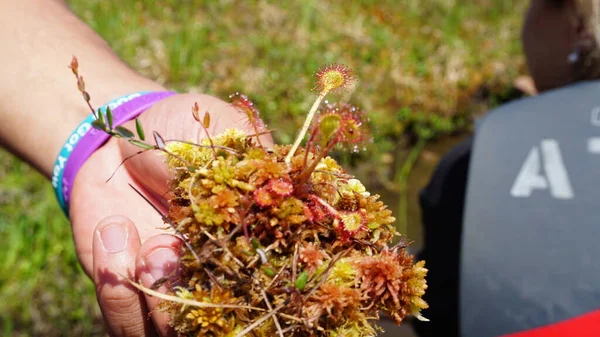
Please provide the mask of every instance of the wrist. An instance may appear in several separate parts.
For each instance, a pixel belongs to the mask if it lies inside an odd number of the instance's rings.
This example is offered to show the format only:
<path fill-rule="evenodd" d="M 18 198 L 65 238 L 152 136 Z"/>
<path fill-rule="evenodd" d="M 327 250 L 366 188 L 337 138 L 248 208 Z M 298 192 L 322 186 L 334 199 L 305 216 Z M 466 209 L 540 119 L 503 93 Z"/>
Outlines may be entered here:
<path fill-rule="evenodd" d="M 91 113 L 81 94 L 77 91 L 76 82 L 67 69 L 64 76 L 70 80 L 70 86 L 62 85 L 61 93 L 55 88 L 51 91 L 38 93 L 35 97 L 35 102 L 26 103 L 21 109 L 28 111 L 40 111 L 36 113 L 18 114 L 0 116 L 10 119 L 3 125 L 11 126 L 13 130 L 1 130 L 0 134 L 11 136 L 2 140 L 4 146 L 34 167 L 50 180 L 53 173 L 54 164 L 61 150 L 71 135 L 77 128 Z M 86 84 L 89 88 L 92 107 L 96 109 L 120 97 L 138 92 L 155 91 L 165 91 L 164 87 L 136 74 L 132 74 L 118 83 L 109 80 L 103 86 L 100 80 L 86 79 Z M 21 126 L 26 125 L 28 129 L 20 128 L 21 132 L 15 130 L 13 126 Z M 40 106 L 39 102 L 48 102 L 44 106 Z"/>
<path fill-rule="evenodd" d="M 53 167 L 51 180 L 61 207 L 67 216 L 72 185 L 79 170 L 88 158 L 106 142 L 111 137 L 106 131 L 98 130 L 92 127 L 93 122 L 102 115 L 107 116 L 107 108 L 111 109 L 109 129 L 116 128 L 128 121 L 135 118 L 140 114 L 157 102 L 175 94 L 174 92 L 162 91 L 149 91 L 129 94 L 118 98 L 96 109 L 96 115 L 90 114 L 71 134 L 62 147 Z M 106 122 L 106 117 L 100 119 Z"/>

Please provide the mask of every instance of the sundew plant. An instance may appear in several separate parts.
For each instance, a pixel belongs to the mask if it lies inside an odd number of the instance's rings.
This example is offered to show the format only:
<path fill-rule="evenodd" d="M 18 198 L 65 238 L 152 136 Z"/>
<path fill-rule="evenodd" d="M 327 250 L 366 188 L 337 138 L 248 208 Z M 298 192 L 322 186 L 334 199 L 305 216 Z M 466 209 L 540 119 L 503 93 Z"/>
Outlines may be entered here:
<path fill-rule="evenodd" d="M 159 309 L 170 314 L 172 327 L 182 336 L 333 336 L 357 337 L 376 336 L 381 329 L 375 324 L 382 312 L 400 325 L 408 314 L 424 320 L 420 311 L 428 306 L 422 298 L 427 287 L 424 261 L 415 262 L 407 250 L 408 240 L 394 229 L 392 213 L 377 195 L 371 195 L 361 182 L 346 172 L 329 154 L 333 148 L 354 149 L 368 139 L 364 111 L 352 105 L 329 103 L 324 98 L 331 92 L 342 90 L 355 83 L 351 69 L 342 65 L 325 66 L 315 74 L 317 97 L 293 145 L 278 145 L 268 148 L 262 145 L 259 136 L 270 132 L 260 120 L 258 109 L 247 96 L 237 93 L 230 96 L 231 104 L 246 115 L 253 131 L 249 134 L 237 129 L 229 129 L 218 135 L 209 135 L 210 113 L 201 116 L 197 103 L 190 111 L 207 136 L 201 142 L 165 141 L 157 132 L 153 133 L 154 143 L 147 143 L 142 125 L 137 121 L 135 133 L 123 127 L 113 127 L 112 111 L 96 113 L 89 103 L 90 99 L 74 58 L 70 66 L 78 81 L 78 87 L 96 118 L 93 127 L 136 145 L 144 151 L 161 151 L 171 172 L 168 214 L 163 214 L 163 219 L 184 242 L 180 267 L 176 274 L 158 281 L 169 290 L 164 294 L 131 282 L 142 291 L 162 299 Z M 398 242 L 392 245 L 392 238 L 402 236 Z"/>

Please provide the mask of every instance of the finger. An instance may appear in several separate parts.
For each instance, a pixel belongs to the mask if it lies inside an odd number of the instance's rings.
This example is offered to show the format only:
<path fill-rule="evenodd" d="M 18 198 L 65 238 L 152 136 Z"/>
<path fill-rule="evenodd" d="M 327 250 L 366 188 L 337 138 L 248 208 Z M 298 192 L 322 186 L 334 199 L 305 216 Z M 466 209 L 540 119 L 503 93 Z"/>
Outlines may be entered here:
<path fill-rule="evenodd" d="M 176 237 L 168 234 L 154 236 L 144 243 L 139 251 L 136 261 L 136 275 L 140 283 L 147 288 L 154 288 L 155 285 L 159 287 L 154 289 L 165 294 L 169 284 L 177 277 L 179 265 L 179 260 L 182 250 L 182 241 Z M 161 336 L 174 336 L 176 332 L 168 325 L 169 317 L 167 313 L 155 310 L 161 300 L 155 297 L 146 295 L 146 303 L 148 308 L 151 313 L 155 327 Z"/>
<path fill-rule="evenodd" d="M 152 323 L 147 317 L 147 311 L 143 296 L 139 291 L 129 284 L 125 278 L 135 280 L 135 259 L 141 244 L 138 232 L 133 223 L 128 218 L 115 216 L 103 219 L 96 228 L 93 241 L 93 279 L 95 283 L 98 301 L 111 336 L 156 336 Z"/>
<path fill-rule="evenodd" d="M 250 134 L 255 132 L 247 121 L 245 115 L 227 103 L 213 96 L 196 94 L 181 94 L 169 97 L 158 102 L 140 117 L 146 134 L 151 135 L 152 131 L 156 131 L 166 140 L 173 140 L 198 141 L 206 136 L 199 123 L 194 120 L 191 110 L 196 101 L 199 105 L 201 117 L 207 110 L 211 116 L 209 132 L 212 136 L 218 134 L 229 128 L 238 128 L 246 131 Z M 128 172 L 137 180 L 157 196 L 161 196 L 168 191 L 169 172 L 164 162 L 164 156 L 160 155 L 155 151 L 148 151 L 133 158 L 125 163 Z M 140 149 L 126 142 L 121 142 L 121 150 L 124 158 L 137 153 Z M 273 143 L 271 136 L 268 134 L 261 137 L 261 143 L 267 147 L 272 147 Z"/>

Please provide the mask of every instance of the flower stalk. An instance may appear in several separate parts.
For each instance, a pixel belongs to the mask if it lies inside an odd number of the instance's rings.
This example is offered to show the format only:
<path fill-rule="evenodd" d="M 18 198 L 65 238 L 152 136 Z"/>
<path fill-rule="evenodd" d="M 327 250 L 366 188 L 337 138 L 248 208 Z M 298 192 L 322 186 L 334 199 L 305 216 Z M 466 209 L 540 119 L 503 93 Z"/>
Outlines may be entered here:
<path fill-rule="evenodd" d="M 325 66 L 317 72 L 316 76 L 317 78 L 316 89 L 318 89 L 319 93 L 315 101 L 311 107 L 308 113 L 302 128 L 299 133 L 293 145 L 285 159 L 285 163 L 289 165 L 291 160 L 292 159 L 310 127 L 317 110 L 328 93 L 335 91 L 340 91 L 349 88 L 352 84 L 354 79 L 352 70 L 344 65 L 335 64 L 333 65 Z"/>
<path fill-rule="evenodd" d="M 301 143 L 309 129 L 311 125 L 313 119 L 321 103 L 327 94 L 327 92 L 321 92 L 317 97 L 311 108 L 308 113 L 302 128 L 297 137 L 293 145 L 288 154 L 285 158 L 285 163 L 289 165 L 291 160 Z"/>

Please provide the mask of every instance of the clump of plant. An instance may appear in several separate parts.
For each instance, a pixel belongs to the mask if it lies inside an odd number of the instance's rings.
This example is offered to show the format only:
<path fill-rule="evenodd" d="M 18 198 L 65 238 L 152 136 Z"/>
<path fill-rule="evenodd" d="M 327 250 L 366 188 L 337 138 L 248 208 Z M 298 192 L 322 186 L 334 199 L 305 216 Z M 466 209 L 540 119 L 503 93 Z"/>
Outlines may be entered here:
<path fill-rule="evenodd" d="M 328 93 L 346 88 L 353 80 L 351 70 L 343 65 L 326 66 L 317 73 L 318 96 L 295 143 L 265 148 L 258 137 L 269 132 L 259 118 L 259 112 L 248 97 L 237 93 L 231 96 L 231 104 L 246 115 L 253 131 L 249 134 L 237 129 L 229 129 L 218 135 L 209 136 L 210 113 L 201 116 L 197 103 L 191 112 L 207 136 L 198 144 L 185 141 L 165 141 L 155 132 L 155 144 L 146 144 L 142 125 L 136 122 L 138 135 L 122 127 L 112 129 L 112 111 L 98 113 L 94 127 L 139 146 L 144 150 L 158 149 L 166 155 L 166 163 L 173 172 L 169 212 L 162 217 L 186 243 L 178 274 L 159 281 L 169 287 L 169 293 L 164 295 L 137 285 L 140 289 L 163 299 L 160 309 L 170 314 L 172 327 L 182 336 L 375 336 L 379 329 L 375 324 L 380 312 L 387 314 L 399 325 L 408 314 L 423 320 L 420 311 L 428 306 L 422 299 L 426 288 L 424 261 L 416 263 L 406 249 L 407 241 L 402 238 L 399 244 L 391 245 L 392 238 L 399 235 L 394 226 L 392 213 L 377 195 L 370 195 L 361 182 L 350 175 L 328 154 L 334 147 L 353 147 L 366 140 L 364 114 L 359 108 L 346 104 L 321 103 Z M 82 84 L 75 60 L 71 68 Z M 80 83 L 79 88 L 88 103 L 89 95 Z M 308 134 L 304 147 L 299 145 Z"/>

